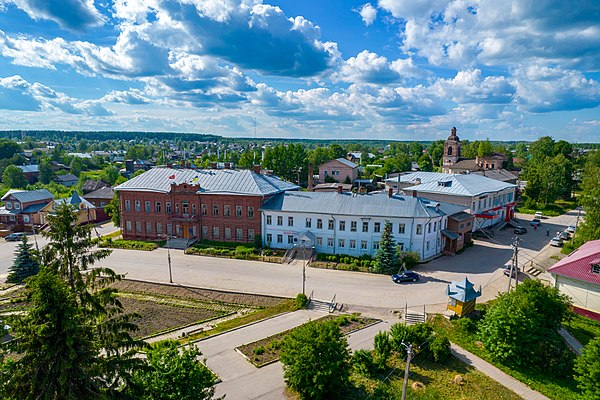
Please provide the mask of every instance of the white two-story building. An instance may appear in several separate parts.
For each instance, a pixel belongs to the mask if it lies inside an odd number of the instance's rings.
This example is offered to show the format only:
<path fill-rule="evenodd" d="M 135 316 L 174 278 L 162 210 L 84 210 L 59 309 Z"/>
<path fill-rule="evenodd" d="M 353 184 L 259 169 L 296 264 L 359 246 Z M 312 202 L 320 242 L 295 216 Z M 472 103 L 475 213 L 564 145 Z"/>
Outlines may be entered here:
<path fill-rule="evenodd" d="M 261 207 L 262 239 L 264 245 L 274 248 L 285 249 L 298 245 L 314 247 L 316 251 L 322 253 L 358 256 L 365 254 L 374 255 L 378 249 L 385 222 L 389 221 L 392 225 L 392 231 L 396 242 L 403 251 L 414 251 L 423 259 L 430 259 L 441 254 L 446 236 L 452 236 L 452 232 L 447 232 L 447 216 L 463 211 L 465 207 L 431 201 L 421 198 L 401 195 L 390 192 L 375 192 L 363 195 L 337 192 L 285 192 L 272 197 Z"/>

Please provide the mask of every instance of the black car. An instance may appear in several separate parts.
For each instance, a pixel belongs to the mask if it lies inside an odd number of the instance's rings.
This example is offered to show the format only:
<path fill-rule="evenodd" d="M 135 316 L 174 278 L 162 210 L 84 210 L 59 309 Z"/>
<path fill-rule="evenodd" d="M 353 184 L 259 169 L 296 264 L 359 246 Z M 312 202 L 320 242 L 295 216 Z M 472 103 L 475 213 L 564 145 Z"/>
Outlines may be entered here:
<path fill-rule="evenodd" d="M 523 234 L 527 233 L 527 229 L 524 227 L 519 226 L 514 229 L 514 234 Z"/>
<path fill-rule="evenodd" d="M 406 271 L 401 273 L 392 275 L 391 277 L 393 281 L 393 282 L 398 283 L 409 281 L 417 282 L 420 278 L 420 275 L 417 273 L 413 271 Z"/>

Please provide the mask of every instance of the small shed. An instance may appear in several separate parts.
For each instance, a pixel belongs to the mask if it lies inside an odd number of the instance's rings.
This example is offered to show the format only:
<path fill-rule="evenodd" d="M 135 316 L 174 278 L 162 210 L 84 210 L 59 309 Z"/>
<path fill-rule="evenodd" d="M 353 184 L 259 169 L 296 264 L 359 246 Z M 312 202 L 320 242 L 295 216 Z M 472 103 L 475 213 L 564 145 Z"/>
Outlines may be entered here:
<path fill-rule="evenodd" d="M 460 317 L 468 314 L 474 311 L 475 307 L 476 299 L 481 296 L 481 286 L 478 291 L 476 291 L 473 284 L 466 278 L 458 282 L 453 281 L 447 286 L 446 293 L 449 298 L 447 309 L 456 313 Z"/>

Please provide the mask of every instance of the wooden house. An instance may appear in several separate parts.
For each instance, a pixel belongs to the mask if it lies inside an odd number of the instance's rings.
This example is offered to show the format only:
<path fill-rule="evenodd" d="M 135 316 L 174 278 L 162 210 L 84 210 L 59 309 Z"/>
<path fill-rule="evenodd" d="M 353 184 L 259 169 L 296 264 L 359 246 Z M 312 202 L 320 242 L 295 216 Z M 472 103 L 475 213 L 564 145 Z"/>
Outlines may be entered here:
<path fill-rule="evenodd" d="M 467 277 L 460 282 L 453 281 L 447 286 L 446 293 L 449 298 L 447 309 L 453 311 L 460 317 L 467 315 L 475 310 L 476 297 L 481 296 L 481 286 L 477 292 L 472 284 Z"/>

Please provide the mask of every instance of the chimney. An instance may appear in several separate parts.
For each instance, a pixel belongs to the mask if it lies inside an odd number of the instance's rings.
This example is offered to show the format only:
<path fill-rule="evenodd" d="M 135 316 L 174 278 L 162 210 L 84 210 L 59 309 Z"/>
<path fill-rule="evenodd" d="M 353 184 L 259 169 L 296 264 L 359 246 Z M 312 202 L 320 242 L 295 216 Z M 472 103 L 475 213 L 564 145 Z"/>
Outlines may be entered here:
<path fill-rule="evenodd" d="M 343 191 L 343 186 L 339 185 L 338 187 L 337 185 L 337 193 L 341 194 Z"/>
<path fill-rule="evenodd" d="M 417 197 L 417 192 L 418 191 L 414 190 L 412 192 L 412 197 L 416 197 L 415 198 Z"/>
<path fill-rule="evenodd" d="M 308 180 L 307 184 L 308 188 L 308 191 L 313 191 L 313 166 L 310 162 L 308 165 Z"/>
<path fill-rule="evenodd" d="M 253 169 L 252 167 L 253 172 L 260 175 L 261 171 L 261 166 L 259 165 L 253 165 Z"/>
<path fill-rule="evenodd" d="M 390 187 L 389 189 L 388 187 L 388 197 L 390 197 L 390 199 L 393 195 L 393 191 L 394 189 Z"/>

